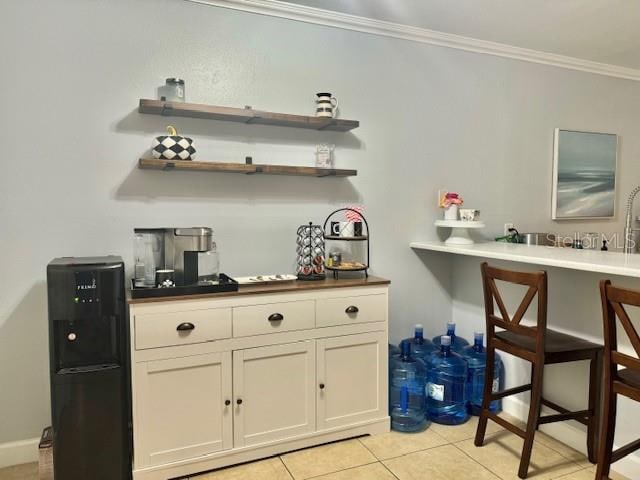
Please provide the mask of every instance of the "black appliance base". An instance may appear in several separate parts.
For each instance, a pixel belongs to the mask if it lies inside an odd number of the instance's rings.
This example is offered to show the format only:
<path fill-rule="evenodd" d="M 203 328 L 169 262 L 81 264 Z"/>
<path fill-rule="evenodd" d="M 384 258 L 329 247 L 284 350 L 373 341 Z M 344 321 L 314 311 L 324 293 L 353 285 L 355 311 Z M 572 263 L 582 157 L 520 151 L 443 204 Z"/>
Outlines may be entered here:
<path fill-rule="evenodd" d="M 135 299 L 144 298 L 169 297 L 212 293 L 233 292 L 238 290 L 238 282 L 225 274 L 221 273 L 219 276 L 219 280 L 218 284 L 208 285 L 200 285 L 198 284 L 163 288 L 147 287 L 136 287 L 132 278 L 131 282 L 131 297 Z"/>

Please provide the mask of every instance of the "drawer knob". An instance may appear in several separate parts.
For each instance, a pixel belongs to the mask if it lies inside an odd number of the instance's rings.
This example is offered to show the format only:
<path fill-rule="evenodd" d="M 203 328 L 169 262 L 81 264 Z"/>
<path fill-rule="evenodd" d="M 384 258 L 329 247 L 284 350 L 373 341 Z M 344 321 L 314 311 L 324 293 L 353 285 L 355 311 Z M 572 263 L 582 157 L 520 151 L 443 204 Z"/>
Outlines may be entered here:
<path fill-rule="evenodd" d="M 180 324 L 179 324 L 176 329 L 178 331 L 190 331 L 195 329 L 195 325 L 191 323 L 187 322 L 185 322 Z"/>
<path fill-rule="evenodd" d="M 231 400 L 227 399 L 226 399 L 224 403 L 226 405 L 224 406 L 229 406 L 231 404 Z"/>
<path fill-rule="evenodd" d="M 282 314 L 278 313 L 273 313 L 268 317 L 268 321 L 271 322 L 283 321 L 284 317 Z"/>
<path fill-rule="evenodd" d="M 324 383 L 320 383 L 319 386 L 319 387 L 322 391 L 323 389 L 324 391 L 325 385 Z"/>
<path fill-rule="evenodd" d="M 359 310 L 357 306 L 353 306 L 353 305 L 346 308 L 345 313 L 350 314 L 354 314 L 359 312 Z"/>
<path fill-rule="evenodd" d="M 236 401 L 237 405 L 241 405 L 243 402 L 244 401 L 240 398 L 239 397 Z"/>

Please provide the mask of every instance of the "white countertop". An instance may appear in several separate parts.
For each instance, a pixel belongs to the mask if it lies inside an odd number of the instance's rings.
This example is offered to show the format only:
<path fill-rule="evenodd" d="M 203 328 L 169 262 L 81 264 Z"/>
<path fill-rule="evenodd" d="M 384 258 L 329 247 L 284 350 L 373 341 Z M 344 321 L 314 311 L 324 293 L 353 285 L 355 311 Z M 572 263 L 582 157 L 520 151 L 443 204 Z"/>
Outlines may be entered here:
<path fill-rule="evenodd" d="M 610 274 L 640 278 L 640 254 L 625 254 L 616 252 L 595 250 L 581 250 L 569 248 L 553 247 L 517 244 L 502 242 L 492 242 L 450 246 L 438 241 L 430 242 L 413 242 L 409 244 L 411 248 L 493 259 L 505 260 L 539 265 Z"/>

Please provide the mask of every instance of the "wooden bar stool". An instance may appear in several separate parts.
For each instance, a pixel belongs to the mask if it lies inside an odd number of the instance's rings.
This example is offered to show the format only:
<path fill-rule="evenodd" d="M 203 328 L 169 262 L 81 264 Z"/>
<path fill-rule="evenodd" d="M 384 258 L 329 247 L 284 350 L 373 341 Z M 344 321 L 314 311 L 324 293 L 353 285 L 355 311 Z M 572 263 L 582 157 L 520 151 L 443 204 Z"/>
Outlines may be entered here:
<path fill-rule="evenodd" d="M 640 439 L 630 443 L 614 451 L 613 448 L 617 401 L 617 395 L 619 394 L 640 402 L 640 360 L 618 351 L 617 339 L 616 318 L 618 318 L 637 355 L 640 356 L 640 336 L 634 327 L 623 305 L 629 305 L 640 307 L 640 291 L 619 288 L 612 286 L 609 280 L 602 280 L 600 286 L 603 315 L 605 345 L 604 350 L 604 397 L 602 435 L 603 439 L 600 445 L 596 475 L 596 480 L 607 480 L 610 470 L 610 465 L 640 448 Z M 618 366 L 626 367 L 618 371 Z"/>
<path fill-rule="evenodd" d="M 488 418 L 524 439 L 524 444 L 518 474 L 521 479 L 527 477 L 535 433 L 539 425 L 558 421 L 575 420 L 587 426 L 587 447 L 589 460 L 595 464 L 599 416 L 600 378 L 603 347 L 580 338 L 565 334 L 546 328 L 547 318 L 547 274 L 543 271 L 531 273 L 513 271 L 490 267 L 486 262 L 481 265 L 483 283 L 487 331 L 487 364 L 482 407 L 474 444 L 479 447 L 483 445 Z M 577 361 L 590 360 L 588 407 L 584 410 L 572 412 L 542 397 L 543 375 L 544 365 Z M 496 348 L 532 363 L 531 383 L 492 394 L 493 375 Z M 521 429 L 488 410 L 491 401 L 531 390 L 531 398 L 526 430 Z M 529 287 L 514 315 L 510 317 L 496 285 L 496 280 Z M 535 326 L 523 326 L 520 322 L 537 294 L 537 321 Z M 559 413 L 541 417 L 540 412 L 542 404 Z M 501 315 L 494 314 L 494 300 Z"/>

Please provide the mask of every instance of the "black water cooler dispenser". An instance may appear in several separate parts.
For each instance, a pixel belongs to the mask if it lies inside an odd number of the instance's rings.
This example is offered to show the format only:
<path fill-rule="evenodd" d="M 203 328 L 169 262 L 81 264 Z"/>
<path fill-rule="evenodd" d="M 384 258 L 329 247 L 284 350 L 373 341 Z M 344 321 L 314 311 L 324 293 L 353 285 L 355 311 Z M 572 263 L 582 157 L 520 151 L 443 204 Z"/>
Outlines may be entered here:
<path fill-rule="evenodd" d="M 54 259 L 47 267 L 50 357 L 51 401 L 52 410 L 54 473 L 56 480 L 118 480 L 131 478 L 130 386 L 128 370 L 128 350 L 124 272 L 124 265 L 120 257 L 68 258 Z"/>

